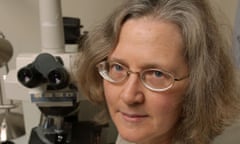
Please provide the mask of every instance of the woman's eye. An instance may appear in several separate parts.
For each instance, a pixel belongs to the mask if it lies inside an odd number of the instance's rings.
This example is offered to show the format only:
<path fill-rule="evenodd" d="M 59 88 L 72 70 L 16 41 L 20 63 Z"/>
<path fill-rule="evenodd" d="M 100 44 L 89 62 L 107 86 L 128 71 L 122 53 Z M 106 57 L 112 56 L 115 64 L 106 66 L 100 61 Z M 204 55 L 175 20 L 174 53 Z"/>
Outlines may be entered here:
<path fill-rule="evenodd" d="M 153 75 L 157 77 L 159 77 L 163 76 L 163 73 L 160 71 L 153 71 Z"/>
<path fill-rule="evenodd" d="M 111 70 L 114 71 L 122 71 L 124 68 L 119 64 L 112 64 L 111 66 Z"/>

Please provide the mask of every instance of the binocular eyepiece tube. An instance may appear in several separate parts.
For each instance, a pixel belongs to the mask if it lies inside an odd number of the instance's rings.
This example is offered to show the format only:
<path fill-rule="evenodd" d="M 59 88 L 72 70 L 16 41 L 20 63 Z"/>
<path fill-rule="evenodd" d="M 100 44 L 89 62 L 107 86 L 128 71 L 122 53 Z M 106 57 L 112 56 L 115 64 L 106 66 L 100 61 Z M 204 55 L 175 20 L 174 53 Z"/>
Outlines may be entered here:
<path fill-rule="evenodd" d="M 57 57 L 50 55 L 52 54 L 44 53 L 40 53 L 33 62 L 22 68 L 18 71 L 17 76 L 19 82 L 24 86 L 28 88 L 34 88 L 39 86 L 42 84 L 47 84 L 48 89 L 56 90 L 58 89 L 62 89 L 68 86 L 69 82 L 69 75 L 67 71 L 64 67 L 63 61 L 62 61 L 61 57 Z"/>

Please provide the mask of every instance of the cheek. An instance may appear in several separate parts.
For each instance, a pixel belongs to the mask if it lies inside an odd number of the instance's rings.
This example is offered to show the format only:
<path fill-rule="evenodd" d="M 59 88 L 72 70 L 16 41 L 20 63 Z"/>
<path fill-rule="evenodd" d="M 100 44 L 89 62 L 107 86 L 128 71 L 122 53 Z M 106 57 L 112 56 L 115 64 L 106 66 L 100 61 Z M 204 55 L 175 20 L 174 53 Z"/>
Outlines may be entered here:
<path fill-rule="evenodd" d="M 116 98 L 116 96 L 113 96 L 116 95 L 117 92 L 116 91 L 114 88 L 115 87 L 110 86 L 112 85 L 108 83 L 110 82 L 106 82 L 104 79 L 103 83 L 104 91 L 105 98 L 108 106 L 110 105 L 110 107 L 112 102 L 113 104 Z"/>
<path fill-rule="evenodd" d="M 161 118 L 163 114 L 164 115 L 166 116 L 173 115 L 178 115 L 180 113 L 182 105 L 182 100 L 180 98 L 172 97 L 170 96 L 172 95 L 163 95 L 161 96 L 156 99 L 156 98 L 152 100 L 149 100 L 148 105 L 148 107 L 152 109 L 152 113 L 153 112 L 156 114 L 160 114 Z"/>
<path fill-rule="evenodd" d="M 150 100 L 149 98 L 149 104 L 148 102 L 149 107 L 157 109 L 158 110 L 153 110 L 156 112 L 154 113 L 159 113 L 164 114 L 169 116 L 172 115 L 172 116 L 177 118 L 181 112 L 182 108 L 182 103 L 186 93 L 187 87 L 182 85 L 184 87 L 176 87 L 173 89 L 168 90 L 170 91 L 163 92 L 159 95 L 153 95 L 154 99 Z"/>
<path fill-rule="evenodd" d="M 149 107 L 148 111 L 150 114 L 152 116 L 154 125 L 159 129 L 168 130 L 174 127 L 179 119 L 181 114 L 182 104 L 181 100 L 172 95 L 162 95 L 157 98 L 150 100 L 149 98 L 148 109 Z"/>
<path fill-rule="evenodd" d="M 111 86 L 113 85 L 108 83 L 110 82 L 105 82 L 107 81 L 103 82 L 104 92 L 106 104 L 110 115 L 112 118 L 113 120 L 115 115 L 115 114 L 119 100 L 117 94 L 118 93 L 116 88 L 113 86 Z"/>
<path fill-rule="evenodd" d="M 188 81 L 184 82 L 183 81 L 180 85 L 180 83 L 177 85 L 176 83 L 175 87 L 174 87 L 168 91 L 162 93 L 165 99 L 166 104 L 167 104 L 171 105 L 175 107 L 180 107 L 178 106 L 183 104 L 182 103 L 186 94 L 186 92 L 188 88 Z"/>

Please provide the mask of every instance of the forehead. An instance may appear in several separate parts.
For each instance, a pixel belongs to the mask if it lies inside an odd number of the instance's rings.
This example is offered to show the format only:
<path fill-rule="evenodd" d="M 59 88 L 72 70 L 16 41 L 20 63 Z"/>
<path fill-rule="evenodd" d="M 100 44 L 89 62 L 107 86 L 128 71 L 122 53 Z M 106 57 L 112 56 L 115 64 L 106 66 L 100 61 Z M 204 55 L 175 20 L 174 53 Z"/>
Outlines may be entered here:
<path fill-rule="evenodd" d="M 184 46 L 182 36 L 180 30 L 178 26 L 170 22 L 166 21 L 156 20 L 152 18 L 144 17 L 145 18 L 131 19 L 124 23 L 121 30 L 118 43 L 113 52 L 109 55 L 109 59 L 121 59 L 127 63 L 135 65 L 154 64 L 161 65 L 161 67 L 169 69 L 175 63 L 180 64 L 183 62 L 185 62 L 183 48 Z"/>

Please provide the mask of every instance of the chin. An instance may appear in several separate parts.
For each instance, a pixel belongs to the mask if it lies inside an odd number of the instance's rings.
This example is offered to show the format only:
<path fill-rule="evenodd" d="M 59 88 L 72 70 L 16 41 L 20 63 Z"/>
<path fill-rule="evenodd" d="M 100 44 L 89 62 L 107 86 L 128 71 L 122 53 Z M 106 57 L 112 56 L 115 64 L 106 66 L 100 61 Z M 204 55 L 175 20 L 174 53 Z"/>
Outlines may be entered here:
<path fill-rule="evenodd" d="M 146 140 L 147 139 L 145 135 L 140 134 L 140 133 L 135 131 L 134 133 L 133 131 L 131 132 L 129 131 L 128 133 L 125 129 L 125 131 L 119 131 L 119 133 L 122 139 L 126 140 L 126 141 L 134 143 L 138 143 L 141 142 L 142 144 L 143 140 Z"/>

